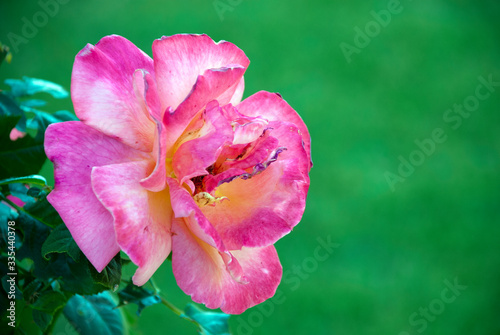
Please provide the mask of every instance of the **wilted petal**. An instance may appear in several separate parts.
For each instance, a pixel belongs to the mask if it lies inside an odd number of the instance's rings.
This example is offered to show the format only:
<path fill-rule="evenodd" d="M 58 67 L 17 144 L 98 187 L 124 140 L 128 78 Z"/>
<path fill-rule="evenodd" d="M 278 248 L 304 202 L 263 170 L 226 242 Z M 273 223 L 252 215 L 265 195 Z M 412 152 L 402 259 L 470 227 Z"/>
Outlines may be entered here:
<path fill-rule="evenodd" d="M 297 127 L 291 124 L 284 123 L 280 125 L 277 121 L 273 126 L 273 135 L 278 136 L 279 144 L 285 144 L 289 146 L 285 152 L 280 152 L 278 160 L 267 165 L 263 171 L 251 177 L 237 178 L 221 184 L 219 180 L 214 196 L 218 197 L 227 196 L 228 200 L 217 203 L 216 206 L 202 206 L 201 210 L 218 231 L 229 250 L 239 249 L 243 246 L 254 247 L 266 246 L 275 242 L 290 231 L 300 220 L 304 211 L 309 179 L 304 167 L 308 170 L 307 154 L 302 146 L 302 140 Z"/>
<path fill-rule="evenodd" d="M 145 159 L 148 157 L 141 152 L 136 150 L 85 125 L 79 121 L 51 124 L 45 132 L 45 150 L 48 157 L 54 164 L 55 172 L 55 189 L 46 197 L 61 216 L 79 247 L 98 271 L 102 270 L 116 254 L 120 249 L 116 241 L 112 215 L 99 201 L 92 190 L 91 181 L 91 171 L 93 167 Z"/>
<path fill-rule="evenodd" d="M 134 88 L 134 73 L 138 68 L 154 75 L 153 63 L 152 59 L 126 39 L 120 36 L 113 35 L 102 38 L 95 46 L 89 44 L 76 56 L 73 68 L 72 77 L 71 95 L 76 115 L 86 124 L 137 149 L 145 151 L 151 151 L 153 146 L 153 137 L 155 126 L 141 100 L 137 98 Z"/>
<path fill-rule="evenodd" d="M 277 149 L 279 145 L 279 140 L 272 136 L 268 136 L 269 132 L 266 132 L 243 152 L 241 153 L 242 157 L 237 159 L 232 160 L 228 160 L 222 164 L 221 168 L 225 169 L 226 167 L 233 168 L 245 169 L 253 167 L 258 164 L 265 161 L 275 149 Z"/>
<path fill-rule="evenodd" d="M 304 142 L 304 147 L 307 154 L 309 164 L 309 168 L 312 167 L 311 154 L 311 142 L 308 130 L 304 122 L 294 109 L 278 94 L 264 91 L 260 91 L 249 97 L 236 106 L 239 112 L 248 116 L 259 116 L 269 121 L 282 121 L 291 123 L 297 126 Z"/>
<path fill-rule="evenodd" d="M 244 170 L 233 168 L 229 169 L 215 175 L 209 175 L 205 177 L 203 181 L 206 192 L 211 193 L 220 185 L 224 183 L 227 183 L 246 174 L 251 175 Z"/>
<path fill-rule="evenodd" d="M 151 192 L 143 188 L 140 184 L 140 180 L 150 173 L 153 167 L 151 163 L 146 161 L 140 161 L 99 167 L 95 167 L 92 171 L 92 180 L 93 188 L 99 200 L 113 215 L 117 241 L 121 248 L 139 268 L 133 277 L 133 283 L 139 286 L 145 284 L 166 258 L 171 250 L 171 221 L 173 217 L 168 190 L 160 192 Z"/>
<path fill-rule="evenodd" d="M 282 270 L 274 245 L 262 248 L 246 248 L 231 252 L 241 268 L 245 278 L 246 284 L 239 282 L 232 277 L 218 250 L 199 239 L 191 232 L 181 220 L 177 219 L 173 223 L 172 229 L 174 234 L 172 239 L 173 243 L 172 266 L 179 287 L 187 294 L 191 295 L 193 301 L 204 304 L 209 308 L 216 308 L 220 307 L 223 312 L 233 314 L 239 314 L 251 307 L 264 301 L 273 296 L 282 277 Z"/>

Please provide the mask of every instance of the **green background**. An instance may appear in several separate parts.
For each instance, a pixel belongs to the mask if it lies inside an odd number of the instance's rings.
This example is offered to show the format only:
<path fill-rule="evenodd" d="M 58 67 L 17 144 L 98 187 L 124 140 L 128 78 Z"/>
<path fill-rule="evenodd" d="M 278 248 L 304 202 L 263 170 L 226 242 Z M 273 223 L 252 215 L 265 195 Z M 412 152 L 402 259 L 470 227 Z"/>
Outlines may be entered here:
<path fill-rule="evenodd" d="M 341 42 L 354 45 L 355 27 L 362 29 L 374 19 L 371 13 L 387 9 L 388 1 L 304 1 L 220 0 L 232 10 L 217 12 L 213 1 L 71 1 L 63 5 L 33 37 L 13 51 L 13 62 L 0 66 L 0 80 L 27 76 L 54 81 L 69 89 L 73 57 L 88 43 L 96 44 L 105 34 L 123 35 L 151 55 L 151 46 L 154 38 L 179 33 L 206 33 L 215 40 L 228 40 L 243 49 L 252 62 L 246 73 L 246 97 L 260 90 L 280 92 L 304 119 L 311 133 L 313 166 L 307 206 L 302 222 L 291 233 L 276 244 L 286 276 L 279 287 L 280 297 L 230 319 L 234 334 L 500 334 L 500 182 L 500 86 L 495 89 L 459 126 L 443 119 L 447 110 L 474 95 L 480 76 L 500 82 L 500 3 L 493 1 L 401 0 L 401 13 L 392 15 L 390 23 L 371 33 L 370 43 L 351 56 L 349 63 L 340 48 Z M 195 334 L 195 328 L 159 304 L 145 310 L 131 332 L 142 334 Z M 0 41 L 9 46 L 8 32 L 22 36 L 23 16 L 32 23 L 34 14 L 42 10 L 37 1 L 1 0 L 0 5 Z M 386 172 L 397 174 L 401 156 L 406 160 L 418 148 L 414 141 L 430 138 L 435 128 L 441 128 L 445 138 L 403 182 L 396 182 L 393 191 L 386 178 Z M 154 275 L 163 294 L 180 307 L 191 301 L 176 285 L 167 261 Z M 326 259 L 316 261 L 315 250 L 321 245 L 317 238 L 330 239 L 338 245 Z M 455 281 L 467 287 L 449 303 L 443 303 L 442 292 L 449 300 L 454 294 L 446 289 L 445 280 Z M 45 110 L 72 109 L 70 100 L 52 101 Z M 54 334 L 73 333 L 61 319 Z M 419 314 L 422 308 L 430 308 L 428 320 Z"/>

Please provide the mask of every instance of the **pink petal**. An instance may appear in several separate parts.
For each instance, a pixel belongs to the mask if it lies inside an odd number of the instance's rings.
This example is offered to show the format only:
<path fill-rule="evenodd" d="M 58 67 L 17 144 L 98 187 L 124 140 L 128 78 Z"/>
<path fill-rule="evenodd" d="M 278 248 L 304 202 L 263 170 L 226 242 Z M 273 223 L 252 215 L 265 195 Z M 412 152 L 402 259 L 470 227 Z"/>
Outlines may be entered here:
<path fill-rule="evenodd" d="M 173 143 L 181 134 L 198 112 L 204 108 L 207 103 L 213 100 L 217 100 L 222 105 L 229 103 L 240 79 L 245 71 L 245 67 L 235 66 L 231 68 L 207 69 L 203 75 L 198 76 L 197 80 L 188 96 L 176 109 L 174 113 L 165 115 L 165 122 L 169 128 L 169 135 L 167 143 Z"/>
<path fill-rule="evenodd" d="M 273 151 L 277 148 L 279 144 L 279 140 L 273 136 L 269 136 L 269 130 L 259 138 L 259 139 L 255 141 L 247 151 L 242 153 L 243 155 L 241 158 L 233 160 L 228 160 L 221 165 L 223 169 L 226 167 L 233 168 L 246 169 L 254 166 L 266 160 Z"/>
<path fill-rule="evenodd" d="M 211 193 L 220 185 L 231 181 L 235 179 L 240 177 L 245 174 L 249 174 L 245 170 L 233 168 L 229 169 L 215 175 L 209 175 L 205 177 L 203 181 L 206 192 Z"/>
<path fill-rule="evenodd" d="M 248 177 L 230 180 L 224 183 L 218 182 L 219 186 L 215 189 L 214 196 L 219 197 L 225 196 L 229 200 L 220 202 L 213 206 L 200 206 L 201 210 L 217 230 L 229 250 L 239 249 L 243 246 L 252 247 L 260 247 L 275 243 L 280 238 L 289 232 L 301 219 L 304 209 L 309 184 L 307 155 L 302 145 L 302 138 L 297 127 L 293 124 L 281 122 L 271 122 L 270 125 L 273 129 L 272 133 L 279 141 L 279 145 L 288 148 L 279 154 L 278 160 L 268 165 L 264 171 L 245 180 Z"/>
<path fill-rule="evenodd" d="M 203 126 L 199 129 L 195 129 L 191 130 L 193 139 L 188 138 L 176 151 L 172 162 L 174 171 L 181 184 L 194 177 L 208 174 L 206 168 L 213 164 L 216 160 L 224 144 L 232 142 L 233 135 L 232 127 L 222 114 L 218 105 L 215 103 L 207 107 L 201 117 L 203 120 Z"/>
<path fill-rule="evenodd" d="M 204 242 L 191 233 L 182 220 L 176 219 L 173 223 L 172 229 L 174 233 L 173 239 L 172 268 L 179 287 L 196 302 L 205 304 L 209 308 L 221 308 L 223 312 L 231 314 L 239 314 L 273 296 L 281 279 L 282 270 L 274 245 L 262 248 L 246 248 L 232 252 L 245 276 L 246 284 L 237 281 L 231 276 L 223 259 L 217 250 Z"/>
<path fill-rule="evenodd" d="M 205 217 L 187 190 L 181 187 L 177 181 L 171 178 L 167 178 L 167 182 L 170 191 L 171 205 L 175 215 L 175 218 L 184 218 L 186 223 L 191 231 L 193 233 L 200 239 L 222 252 L 227 251 L 219 235 L 210 222 Z"/>
<path fill-rule="evenodd" d="M 243 96 L 245 85 L 243 76 L 237 85 L 237 86 L 230 101 L 229 101 L 233 106 L 236 105 L 240 103 Z"/>
<path fill-rule="evenodd" d="M 278 161 L 272 164 L 263 172 L 248 179 L 236 179 L 228 183 L 221 184 L 215 191 L 215 197 L 227 197 L 228 201 L 222 201 L 213 206 L 202 206 L 201 211 L 215 227 L 229 250 L 239 249 L 244 246 L 253 247 L 267 246 L 274 243 L 289 232 L 299 222 L 305 207 L 305 197 L 301 186 L 295 182 L 300 175 L 293 176 L 296 166 Z"/>
<path fill-rule="evenodd" d="M 235 131 L 233 145 L 250 143 L 257 140 L 263 133 L 267 127 L 268 122 L 266 120 L 260 119 L 255 118 L 255 119 L 236 126 L 234 132 Z"/>
<path fill-rule="evenodd" d="M 233 44 L 225 41 L 215 43 L 211 38 L 206 35 L 195 35 L 179 34 L 155 40 L 153 44 L 153 53 L 154 63 L 160 96 L 162 100 L 162 109 L 169 107 L 176 109 L 181 103 L 190 93 L 197 80 L 199 75 L 203 75 L 208 69 L 217 69 L 231 67 L 230 65 L 240 66 L 244 68 L 248 67 L 249 61 L 244 52 Z"/>
<path fill-rule="evenodd" d="M 112 215 L 108 211 L 95 196 L 91 186 L 91 171 L 93 167 L 119 163 L 147 158 L 144 153 L 131 148 L 114 139 L 104 135 L 96 130 L 77 121 L 52 124 L 48 127 L 45 134 L 45 150 L 48 157 L 54 163 L 55 173 L 55 188 L 47 197 L 48 201 L 54 206 L 67 226 L 79 247 L 98 271 L 102 270 L 116 254 L 120 249 L 116 241 Z"/>
<path fill-rule="evenodd" d="M 136 93 L 148 87 L 134 79 L 135 70 L 140 69 L 154 77 L 153 60 L 127 39 L 119 36 L 113 35 L 104 37 L 94 46 L 89 44 L 76 56 L 73 68 L 71 93 L 76 115 L 86 124 L 137 149 L 148 151 L 152 151 L 155 125 L 143 103 L 142 99 L 138 99 Z"/>
<path fill-rule="evenodd" d="M 163 123 L 154 119 L 156 124 L 155 139 L 153 153 L 156 157 L 156 164 L 154 169 L 149 176 L 141 180 L 141 186 L 151 191 L 156 192 L 163 190 L 166 186 L 166 175 L 172 171 L 167 171 L 166 161 L 167 149 L 166 142 L 167 136 L 167 132 Z"/>
<path fill-rule="evenodd" d="M 165 187 L 165 174 L 166 166 L 165 162 L 166 156 L 166 133 L 165 128 L 161 120 L 163 119 L 163 113 L 160 109 L 160 103 L 157 94 L 156 84 L 153 77 L 148 73 L 143 70 L 137 70 L 134 74 L 134 87 L 138 101 L 142 102 L 144 107 L 148 112 L 155 124 L 156 129 L 152 138 L 154 138 L 153 153 L 156 157 L 156 164 L 154 169 L 149 176 L 145 177 L 141 182 L 142 187 L 154 192 L 162 191 Z"/>
<path fill-rule="evenodd" d="M 229 104 L 222 107 L 222 111 L 227 120 L 231 122 L 234 132 L 234 136 L 233 145 L 244 144 L 250 143 L 256 140 L 263 135 L 264 131 L 269 128 L 268 126 L 268 122 L 266 119 L 259 117 L 252 117 L 241 114 L 233 105 Z"/>
<path fill-rule="evenodd" d="M 25 204 L 26 203 L 19 198 L 15 196 L 11 195 L 7 195 L 6 198 L 16 205 L 20 207 L 23 207 Z M 9 205 L 7 205 L 10 207 L 13 207 Z M 2 203 L 4 203 L 3 201 Z"/>
<path fill-rule="evenodd" d="M 142 110 L 146 109 L 148 113 L 147 113 L 152 119 L 157 120 L 162 120 L 164 112 L 160 106 L 160 102 L 157 90 L 156 82 L 152 74 L 142 69 L 138 69 L 133 73 L 134 89 L 137 100 L 142 103 L 143 107 Z"/>
<path fill-rule="evenodd" d="M 286 151 L 280 152 L 279 159 L 282 161 L 293 161 L 293 165 L 297 164 L 297 171 L 302 174 L 303 184 L 306 187 L 305 191 L 306 193 L 309 185 L 309 172 L 311 167 L 310 162 L 308 159 L 310 156 L 310 152 L 307 152 L 303 140 L 302 142 L 303 136 L 297 125 L 287 122 L 273 121 L 268 125 L 272 130 L 271 135 L 279 140 L 279 145 L 286 148 Z"/>
<path fill-rule="evenodd" d="M 11 141 L 15 141 L 20 138 L 23 138 L 28 133 L 20 131 L 16 128 L 14 127 L 11 131 L 9 135 Z"/>
<path fill-rule="evenodd" d="M 307 154 L 309 164 L 309 168 L 312 167 L 311 154 L 311 142 L 308 130 L 305 124 L 301 118 L 285 100 L 283 100 L 279 94 L 260 91 L 249 97 L 236 106 L 239 112 L 248 116 L 259 116 L 270 121 L 283 121 L 295 124 L 299 129 L 303 139 L 305 150 Z"/>
<path fill-rule="evenodd" d="M 113 215 L 117 241 L 121 248 L 131 259 L 139 267 L 133 277 L 134 284 L 140 286 L 146 283 L 166 258 L 171 250 L 171 234 L 170 230 L 173 213 L 171 208 L 169 195 L 167 190 L 160 192 L 151 192 L 143 188 L 139 181 L 149 174 L 153 166 L 151 162 L 143 161 L 96 167 L 92 171 L 92 182 L 93 188 L 99 200 Z"/>

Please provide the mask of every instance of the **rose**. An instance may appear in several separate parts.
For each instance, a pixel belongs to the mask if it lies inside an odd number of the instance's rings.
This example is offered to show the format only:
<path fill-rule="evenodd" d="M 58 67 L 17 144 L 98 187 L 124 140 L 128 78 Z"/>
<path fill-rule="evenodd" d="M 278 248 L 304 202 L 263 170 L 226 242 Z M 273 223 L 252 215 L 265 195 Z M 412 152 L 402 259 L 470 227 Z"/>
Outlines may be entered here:
<path fill-rule="evenodd" d="M 137 285 L 144 285 L 172 250 L 172 268 L 179 286 L 196 301 L 235 315 L 273 296 L 282 276 L 282 268 L 273 244 L 292 229 L 300 220 L 304 211 L 311 165 L 309 132 L 299 116 L 278 94 L 259 92 L 240 102 L 244 88 L 243 75 L 250 61 L 240 49 L 228 42 L 214 43 L 207 35 L 174 35 L 153 41 L 153 60 L 124 37 L 107 35 L 96 46 L 88 45 L 77 54 L 73 68 L 71 94 L 78 121 L 53 124 L 46 130 L 45 151 L 55 167 L 55 188 L 47 198 L 58 212 L 82 251 L 97 270 L 101 271 L 121 249 L 139 266 L 132 280 Z"/>

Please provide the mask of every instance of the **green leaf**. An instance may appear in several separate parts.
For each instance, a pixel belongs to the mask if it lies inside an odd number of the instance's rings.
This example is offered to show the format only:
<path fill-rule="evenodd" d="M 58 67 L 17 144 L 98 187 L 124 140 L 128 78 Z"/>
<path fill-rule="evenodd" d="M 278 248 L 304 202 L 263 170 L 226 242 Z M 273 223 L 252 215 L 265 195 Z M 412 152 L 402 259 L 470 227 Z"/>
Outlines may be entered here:
<path fill-rule="evenodd" d="M 36 299 L 39 293 L 38 292 L 43 288 L 44 284 L 38 279 L 34 278 L 33 280 L 26 285 L 26 283 L 23 289 L 23 295 L 25 299 L 29 304 L 33 303 Z"/>
<path fill-rule="evenodd" d="M 46 129 L 50 124 L 68 121 L 76 121 L 78 120 L 75 115 L 69 112 L 64 110 L 55 112 L 56 113 L 50 114 L 45 112 L 39 111 L 34 110 L 35 116 L 31 119 L 27 121 L 27 128 L 32 130 L 36 132 L 35 139 L 39 139 L 43 141 L 43 137 Z M 40 138 L 38 137 L 43 136 Z"/>
<path fill-rule="evenodd" d="M 59 309 L 63 307 L 66 302 L 67 298 L 61 293 L 53 290 L 49 290 L 40 294 L 37 300 L 31 305 L 33 309 L 49 313 L 53 313 Z"/>
<path fill-rule="evenodd" d="M 5 185 L 15 183 L 32 184 L 34 185 L 47 186 L 47 182 L 45 178 L 43 176 L 37 175 L 29 175 L 29 176 L 10 178 L 0 180 L 0 185 Z"/>
<path fill-rule="evenodd" d="M 0 227 L 2 235 L 2 239 L 6 241 L 7 243 L 8 233 L 7 222 L 11 220 L 13 220 L 17 219 L 18 215 L 18 213 L 13 209 L 11 207 L 4 203 L 0 203 Z M 1 249 L 5 251 L 5 248 Z"/>
<path fill-rule="evenodd" d="M 161 302 L 161 298 L 155 293 L 142 287 L 135 286 L 134 284 L 129 283 L 124 289 L 118 292 L 118 296 L 120 300 L 120 305 L 124 305 L 130 303 L 134 303 L 138 305 L 137 315 L 139 315 L 144 308 Z"/>
<path fill-rule="evenodd" d="M 20 106 L 23 110 L 23 107 L 29 107 L 27 108 L 36 107 L 41 107 L 46 105 L 47 103 L 46 101 L 38 99 L 29 99 L 20 102 Z"/>
<path fill-rule="evenodd" d="M 37 93 L 44 92 L 50 94 L 55 98 L 64 98 L 68 97 L 68 92 L 61 86 L 52 82 L 40 79 L 32 78 L 24 76 L 23 80 L 13 79 L 6 79 L 4 83 L 11 87 L 11 92 L 14 96 L 18 97 L 36 94 Z"/>
<path fill-rule="evenodd" d="M 4 193 L 6 195 L 10 195 L 9 194 L 25 203 L 34 201 L 35 200 L 31 197 L 27 195 L 28 188 L 29 187 L 24 184 L 18 183 L 10 183 L 12 184 L 4 185 L 0 185 L 0 187 Z"/>
<path fill-rule="evenodd" d="M 42 127 L 46 128 L 49 124 L 68 121 L 78 121 L 78 118 L 74 114 L 70 112 L 65 110 L 61 110 L 51 114 L 44 112 L 39 111 L 35 111 L 35 118 L 30 122 L 35 124 L 30 124 L 31 129 L 36 129 Z"/>
<path fill-rule="evenodd" d="M 45 332 L 53 321 L 53 315 L 49 313 L 34 309 L 33 309 L 32 313 L 33 317 L 33 321 L 35 322 L 42 332 Z"/>
<path fill-rule="evenodd" d="M 95 283 L 91 275 L 91 270 L 92 266 L 85 257 L 82 256 L 82 260 L 79 262 L 75 262 L 68 254 L 64 253 L 60 254 L 54 253 L 50 260 L 50 264 L 49 268 L 51 276 L 55 277 L 57 276 L 62 290 L 68 292 L 76 293 L 84 295 L 89 294 L 97 294 L 107 289 L 108 288 L 98 283 Z"/>
<path fill-rule="evenodd" d="M 192 304 L 188 304 L 185 309 L 184 313 L 182 316 L 188 319 L 196 322 L 201 327 L 200 332 L 203 335 L 230 335 L 228 320 L 230 315 L 224 313 L 220 313 L 208 311 L 204 311 L 198 308 Z"/>
<path fill-rule="evenodd" d="M 119 252 L 100 273 L 90 264 L 90 272 L 92 277 L 95 282 L 104 286 L 109 289 L 114 291 L 119 285 L 121 281 L 121 272 L 122 266 L 120 254 Z"/>
<path fill-rule="evenodd" d="M 53 253 L 48 261 L 42 255 L 42 247 L 51 232 L 50 228 L 43 224 L 35 218 L 24 212 L 20 212 L 19 217 L 16 222 L 16 226 L 22 230 L 24 237 L 23 243 L 17 254 L 18 260 L 22 260 L 29 257 L 33 262 L 33 273 L 35 277 L 42 281 L 48 282 L 51 279 L 57 278 L 63 291 L 74 293 L 89 294 L 99 293 L 108 287 L 94 281 L 91 274 L 91 265 L 86 258 L 81 257 L 83 260 L 78 263 L 73 260 L 67 253 Z"/>
<path fill-rule="evenodd" d="M 47 261 L 51 258 L 47 256 L 51 253 L 67 253 L 74 261 L 78 262 L 81 256 L 81 252 L 68 229 L 65 224 L 60 224 L 53 230 L 45 241 L 42 246 L 41 252 L 43 256 Z"/>
<path fill-rule="evenodd" d="M 0 179 L 11 177 L 18 177 L 31 174 L 38 173 L 42 167 L 46 159 L 43 145 L 45 132 L 46 128 L 52 123 L 77 120 L 76 116 L 68 111 L 60 111 L 50 114 L 33 109 L 31 106 L 41 105 L 43 101 L 32 99 L 21 103 L 21 107 L 26 110 L 31 111 L 36 115 L 28 121 L 25 114 L 13 97 L 44 91 L 49 93 L 57 97 L 67 97 L 67 92 L 58 85 L 38 79 L 33 79 L 24 77 L 24 81 L 10 79 L 5 82 L 11 86 L 12 90 L 9 95 L 5 93 L 0 93 Z M 23 133 L 27 133 L 22 137 L 12 141 L 9 135 L 14 128 Z"/>
<path fill-rule="evenodd" d="M 64 223 L 63 222 L 58 213 L 53 207 L 47 200 L 45 196 L 41 197 L 43 198 L 36 200 L 38 201 L 29 202 L 24 206 L 24 210 L 31 216 L 47 226 L 56 227 Z"/>
<path fill-rule="evenodd" d="M 10 136 L 10 133 L 14 127 L 21 132 L 26 132 L 27 119 L 25 114 L 18 104 L 10 94 L 4 91 L 0 93 L 0 119 L 3 118 L 15 120 L 15 125 L 11 128 L 2 129 L 1 132 L 2 134 L 6 134 Z"/>
<path fill-rule="evenodd" d="M 45 270 L 48 264 L 46 260 L 42 257 L 41 250 L 43 243 L 48 237 L 51 229 L 28 214 L 21 211 L 16 222 L 16 229 L 20 229 L 23 233 L 23 240 L 21 248 L 19 248 L 16 254 L 18 260 L 22 260 L 26 258 L 33 260 L 34 264 L 34 270 L 35 276 L 43 279 L 48 278 Z"/>
<path fill-rule="evenodd" d="M 10 133 L 19 121 L 21 117 L 12 115 L 8 116 L 0 116 L 0 179 L 4 179 L 14 177 L 19 177 L 38 173 L 46 160 L 43 144 L 44 128 L 38 131 L 36 138 L 31 137 L 29 134 L 14 141 L 10 140 Z M 0 97 L 4 95 L 0 94 Z"/>
<path fill-rule="evenodd" d="M 1 278 L 2 284 L 2 286 L 4 290 L 7 294 L 10 294 L 11 283 L 9 280 L 13 278 L 11 276 L 6 275 Z M 20 300 L 23 299 L 23 293 L 19 288 L 17 284 L 17 283 L 14 284 L 15 290 L 15 298 L 16 300 Z"/>
<path fill-rule="evenodd" d="M 17 116 L 22 117 L 24 114 L 22 110 L 20 108 L 15 100 L 10 96 L 4 92 L 0 92 L 0 116 L 4 117 L 5 116 Z"/>
<path fill-rule="evenodd" d="M 73 326 L 78 333 L 84 335 L 119 335 L 127 333 L 124 319 L 119 309 L 116 309 L 116 305 L 107 291 L 100 294 L 92 296 L 86 296 L 76 295 L 71 298 L 66 305 L 63 311 L 64 315 Z"/>

